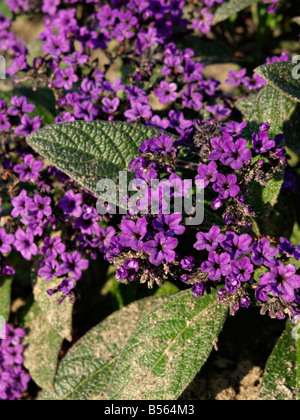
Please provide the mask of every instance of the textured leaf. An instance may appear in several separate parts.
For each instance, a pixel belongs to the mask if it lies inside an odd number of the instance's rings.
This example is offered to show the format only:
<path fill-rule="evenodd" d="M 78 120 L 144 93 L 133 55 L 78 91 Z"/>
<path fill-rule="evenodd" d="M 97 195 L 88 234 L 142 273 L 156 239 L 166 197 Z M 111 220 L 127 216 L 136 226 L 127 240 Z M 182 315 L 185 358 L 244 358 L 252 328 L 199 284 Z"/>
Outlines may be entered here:
<path fill-rule="evenodd" d="M 296 64 L 289 62 L 280 62 L 276 63 L 268 64 L 258 67 L 255 71 L 267 81 L 267 83 L 277 90 L 282 94 L 293 100 L 300 102 L 300 81 L 293 77 L 293 73 L 295 69 Z"/>
<path fill-rule="evenodd" d="M 158 288 L 154 295 L 157 296 L 161 296 L 174 294 L 179 292 L 180 290 L 176 285 L 172 283 L 167 281 L 162 286 Z"/>
<path fill-rule="evenodd" d="M 192 292 L 188 290 L 177 294 L 171 297 L 143 319 L 132 334 L 125 347 L 120 357 L 112 378 L 109 388 L 109 399 L 124 400 L 173 400 L 178 398 L 183 391 L 194 378 L 207 359 L 222 328 L 227 314 L 227 308 L 219 304 L 215 293 L 201 299 L 194 299 Z"/>
<path fill-rule="evenodd" d="M 53 384 L 57 368 L 58 358 L 60 350 L 62 345 L 63 339 L 50 325 L 47 321 L 44 313 L 40 309 L 37 303 L 35 302 L 26 315 L 24 319 L 24 326 L 28 332 L 24 340 L 25 348 L 24 357 L 25 361 L 24 364 L 30 373 L 31 377 L 37 385 L 44 389 L 53 389 Z"/>
<path fill-rule="evenodd" d="M 295 153 L 299 155 L 300 155 L 300 103 L 297 103 L 297 106 L 295 111 L 289 120 L 285 122 L 284 123 L 283 128 L 284 126 L 284 134 L 285 132 L 287 146 Z"/>
<path fill-rule="evenodd" d="M 11 288 L 13 279 L 11 278 L 4 277 L 0 278 L 0 317 L 4 318 L 7 323 L 9 318 L 10 313 L 11 299 Z"/>
<path fill-rule="evenodd" d="M 287 327 L 277 343 L 272 354 L 268 360 L 263 380 L 260 394 L 260 398 L 266 400 L 298 400 L 300 389 L 300 340 L 294 340 L 292 333 L 294 327 L 289 321 Z M 298 333 L 300 332 L 300 328 L 298 328 Z"/>
<path fill-rule="evenodd" d="M 106 389 L 117 360 L 124 345 L 138 322 L 149 312 L 162 302 L 164 298 L 158 297 L 151 297 L 135 302 L 124 308 L 114 313 L 96 327 L 89 332 L 75 344 L 61 362 L 55 380 L 55 392 L 44 391 L 39 398 L 42 400 L 98 400 L 106 398 Z"/>
<path fill-rule="evenodd" d="M 53 280 L 49 283 L 45 282 L 44 278 L 37 277 L 37 281 L 34 287 L 34 297 L 46 319 L 49 324 L 62 338 L 71 341 L 72 339 L 72 319 L 73 305 L 69 299 L 65 299 L 60 306 L 57 302 L 57 298 L 55 295 L 51 296 L 47 295 L 47 290 L 56 288 L 60 284 L 61 280 Z"/>
<path fill-rule="evenodd" d="M 258 94 L 253 94 L 246 98 L 237 101 L 237 107 L 242 113 L 246 120 L 252 122 L 251 127 L 255 124 L 258 125 L 263 122 L 269 122 L 271 127 L 270 132 L 270 136 L 274 136 L 284 131 L 283 126 L 285 122 L 291 118 L 297 107 L 297 103 L 293 100 L 282 94 L 270 85 L 267 84 Z"/>
<path fill-rule="evenodd" d="M 126 169 L 133 158 L 138 157 L 138 148 L 142 142 L 156 135 L 160 130 L 154 128 L 141 125 L 116 122 L 78 122 L 62 123 L 45 127 L 29 136 L 28 143 L 38 152 L 49 160 L 53 164 L 72 178 L 92 192 L 97 193 L 96 187 L 98 182 L 103 178 L 108 178 L 114 180 L 118 180 L 119 171 Z"/>
<path fill-rule="evenodd" d="M 228 0 L 230 1 L 225 1 L 217 10 L 215 14 L 215 18 L 214 23 L 217 23 L 223 21 L 227 19 L 234 14 L 237 13 L 250 6 L 258 0 Z"/>

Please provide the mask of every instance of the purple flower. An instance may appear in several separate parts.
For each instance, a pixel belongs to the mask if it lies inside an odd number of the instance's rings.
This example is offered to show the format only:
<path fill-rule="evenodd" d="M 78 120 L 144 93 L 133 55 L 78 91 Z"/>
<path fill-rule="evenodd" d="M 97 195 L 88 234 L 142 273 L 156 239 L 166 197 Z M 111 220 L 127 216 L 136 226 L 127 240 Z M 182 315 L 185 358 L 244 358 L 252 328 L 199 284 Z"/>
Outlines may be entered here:
<path fill-rule="evenodd" d="M 276 267 L 276 266 L 278 262 L 275 258 L 278 254 L 279 252 L 277 248 L 273 247 L 272 247 L 270 242 L 267 238 L 263 238 L 260 242 L 255 242 L 252 248 L 253 250 L 253 255 L 251 259 L 254 264 L 259 266 L 264 265 L 267 267 Z"/>
<path fill-rule="evenodd" d="M 228 78 L 226 81 L 227 84 L 232 85 L 236 87 L 240 86 L 243 82 L 245 74 L 246 76 L 247 71 L 246 69 L 242 69 L 239 71 L 230 71 L 228 74 Z"/>
<path fill-rule="evenodd" d="M 62 242 L 61 238 L 59 237 L 55 237 L 51 238 L 47 237 L 45 238 L 44 239 L 44 244 L 40 250 L 41 254 L 54 259 L 59 255 L 65 252 L 66 247 L 65 246 Z"/>
<path fill-rule="evenodd" d="M 88 101 L 84 101 L 81 103 L 75 104 L 75 108 L 74 115 L 77 119 L 83 119 L 86 121 L 93 121 L 99 114 L 99 109 L 97 105 L 96 106 L 93 102 L 86 100 Z"/>
<path fill-rule="evenodd" d="M 61 0 L 43 0 L 42 12 L 46 14 L 48 14 L 52 16 L 55 15 L 57 8 L 58 5 L 60 4 Z"/>
<path fill-rule="evenodd" d="M 161 187 L 162 185 L 163 192 L 166 197 L 183 197 L 187 196 L 192 187 L 192 181 L 190 180 L 183 180 L 176 174 L 172 174 L 169 179 L 170 180 L 161 182 Z"/>
<path fill-rule="evenodd" d="M 42 125 L 42 124 L 41 120 L 39 116 L 37 116 L 32 119 L 26 114 L 22 116 L 21 120 L 21 124 L 15 129 L 14 133 L 17 135 L 26 137 L 32 133 L 40 129 Z"/>
<path fill-rule="evenodd" d="M 253 149 L 254 149 L 256 153 L 263 154 L 276 147 L 276 143 L 274 140 L 270 140 L 268 134 L 264 132 L 262 132 L 259 134 L 254 133 L 252 136 L 252 141 Z"/>
<path fill-rule="evenodd" d="M 213 252 L 214 251 L 218 248 L 220 243 L 221 243 L 226 239 L 225 235 L 221 234 L 220 228 L 214 225 L 208 233 L 204 233 L 200 232 L 196 235 L 197 241 L 194 246 L 194 248 L 200 251 L 205 249 L 209 252 Z"/>
<path fill-rule="evenodd" d="M 209 106 L 206 107 L 206 110 L 212 113 L 217 121 L 225 118 L 229 116 L 231 114 L 231 110 L 229 109 L 225 106 L 218 104 L 217 105 Z"/>
<path fill-rule="evenodd" d="M 204 0 L 204 4 L 209 7 L 212 7 L 213 6 L 215 2 L 220 4 L 223 3 L 224 0 Z"/>
<path fill-rule="evenodd" d="M 203 297 L 206 290 L 206 287 L 204 283 L 196 283 L 192 288 L 192 292 L 195 298 Z"/>
<path fill-rule="evenodd" d="M 71 66 L 64 71 L 63 70 L 59 68 L 55 70 L 53 84 L 56 88 L 60 89 L 64 88 L 66 90 L 71 90 L 73 85 L 73 83 L 75 83 L 79 80 L 77 75 L 74 72 L 74 70 Z"/>
<path fill-rule="evenodd" d="M 122 222 L 121 227 L 122 233 L 120 237 L 120 242 L 122 246 L 129 247 L 135 251 L 140 251 L 143 247 L 143 240 L 146 235 L 147 231 L 147 221 L 144 217 L 136 222 L 131 220 L 127 220 Z"/>
<path fill-rule="evenodd" d="M 231 262 L 230 255 L 226 253 L 223 253 L 219 255 L 215 253 L 210 253 L 208 257 L 208 261 L 203 262 L 201 266 L 201 270 L 206 273 L 208 273 L 208 278 L 213 281 L 217 281 L 220 280 L 221 276 L 227 277 L 231 272 L 232 270 L 230 263 Z"/>
<path fill-rule="evenodd" d="M 39 173 L 42 169 L 44 165 L 44 164 L 41 160 L 35 161 L 33 155 L 29 154 L 25 156 L 23 164 L 19 164 L 14 166 L 14 172 L 18 173 L 19 177 L 22 182 L 27 182 L 31 180 L 33 181 L 37 181 L 39 177 Z"/>
<path fill-rule="evenodd" d="M 139 201 L 137 205 L 138 209 L 140 212 L 144 212 L 149 210 L 149 206 L 151 209 L 151 213 L 154 214 L 160 214 L 161 212 L 165 212 L 168 208 L 168 204 L 166 200 L 164 199 L 165 195 L 162 187 L 160 187 L 156 189 L 151 188 L 146 191 L 144 197 L 140 200 Z"/>
<path fill-rule="evenodd" d="M 7 113 L 12 116 L 16 116 L 21 115 L 26 112 L 27 113 L 31 113 L 35 110 L 35 105 L 28 104 L 28 99 L 25 97 L 19 97 L 15 96 L 11 98 L 11 102 L 13 106 L 8 108 Z"/>
<path fill-rule="evenodd" d="M 154 240 L 149 241 L 145 243 L 143 247 L 144 251 L 150 255 L 150 261 L 153 265 L 158 266 L 165 262 L 170 263 L 174 261 L 176 257 L 176 253 L 174 250 L 178 244 L 178 240 L 174 238 L 170 237 L 166 237 L 163 233 L 159 233 L 155 235 Z"/>
<path fill-rule="evenodd" d="M 190 128 L 193 124 L 193 122 L 185 119 L 184 114 L 183 112 L 177 112 L 173 110 L 169 111 L 170 127 L 174 129 L 178 132 L 180 133 L 184 132 L 187 128 Z"/>
<path fill-rule="evenodd" d="M 141 118 L 147 119 L 152 117 L 152 111 L 150 106 L 139 102 L 135 103 L 131 103 L 132 108 L 124 113 L 124 116 L 129 119 L 133 121 L 134 121 Z"/>
<path fill-rule="evenodd" d="M 102 11 L 98 12 L 97 17 L 98 21 L 101 22 L 101 27 L 105 28 L 105 27 L 109 26 L 113 26 L 115 23 L 119 13 L 117 9 L 113 9 L 108 5 L 104 5 L 101 9 L 101 10 Z"/>
<path fill-rule="evenodd" d="M 135 258 L 131 258 L 126 260 L 123 266 L 126 270 L 133 270 L 137 273 L 139 271 L 140 267 L 139 263 Z"/>
<path fill-rule="evenodd" d="M 30 211 L 35 213 L 35 216 L 39 219 L 43 219 L 44 216 L 49 217 L 52 213 L 51 202 L 51 198 L 49 197 L 44 197 L 44 198 L 37 194 L 36 193 L 33 200 L 34 201 L 30 203 L 29 207 L 28 207 Z"/>
<path fill-rule="evenodd" d="M 116 280 L 121 281 L 127 279 L 129 275 L 128 271 L 123 267 L 119 268 L 116 272 Z"/>
<path fill-rule="evenodd" d="M 207 165 L 203 165 L 205 164 L 200 165 L 198 169 L 198 174 L 195 179 L 196 179 L 196 185 L 202 186 L 200 185 L 202 184 L 197 181 L 199 180 L 204 180 L 204 188 L 205 188 L 211 183 L 215 182 L 217 179 L 218 174 L 217 165 L 215 162 L 211 162 Z"/>
<path fill-rule="evenodd" d="M 22 340 L 25 336 L 26 334 L 24 330 L 20 328 L 17 328 L 15 329 L 8 324 L 6 324 L 5 328 L 5 332 L 6 338 L 4 342 L 3 340 L 3 344 L 6 346 L 11 346 L 9 345 L 15 346 L 20 345 Z"/>
<path fill-rule="evenodd" d="M 251 246 L 252 240 L 251 236 L 247 234 L 244 234 L 240 235 L 240 236 L 233 232 L 228 232 L 227 231 L 225 240 L 221 243 L 221 247 L 227 251 L 230 254 L 231 258 L 236 259 L 240 258 L 242 255 L 249 254 L 252 250 Z"/>
<path fill-rule="evenodd" d="M 195 264 L 196 262 L 194 257 L 190 256 L 191 257 L 184 257 L 181 261 L 181 267 L 185 270 L 192 270 L 195 266 Z"/>
<path fill-rule="evenodd" d="M 164 64 L 166 65 L 161 71 L 161 72 L 164 76 L 168 76 L 173 73 L 174 74 L 183 73 L 184 71 L 184 69 L 182 65 L 182 58 L 178 56 L 172 56 L 169 56 L 164 59 Z"/>
<path fill-rule="evenodd" d="M 15 239 L 14 245 L 15 249 L 20 252 L 24 259 L 28 260 L 29 261 L 31 260 L 32 256 L 36 256 L 38 253 L 38 248 L 34 242 L 34 236 L 30 233 L 29 232 L 25 233 L 22 229 L 18 229 L 15 234 L 16 241 Z"/>
<path fill-rule="evenodd" d="M 38 275 L 41 277 L 45 277 L 45 281 L 48 282 L 52 280 L 56 275 L 59 265 L 54 259 L 48 259 L 44 261 L 43 262 L 38 272 Z"/>
<path fill-rule="evenodd" d="M 151 48 L 158 44 L 162 44 L 164 40 L 164 38 L 158 36 L 158 33 L 156 28 L 149 28 L 146 32 L 142 32 L 138 34 L 138 39 L 136 40 L 137 50 L 138 53 L 141 54 L 148 48 Z"/>
<path fill-rule="evenodd" d="M 13 234 L 7 234 L 6 230 L 4 228 L 0 228 L 0 253 L 3 254 L 10 253 L 12 248 L 11 247 L 15 240 L 15 238 Z"/>
<path fill-rule="evenodd" d="M 103 98 L 102 101 L 103 107 L 103 111 L 106 113 L 111 114 L 115 112 L 117 110 L 120 103 L 120 99 L 118 98 L 111 99 L 107 98 Z"/>
<path fill-rule="evenodd" d="M 296 268 L 293 264 L 284 265 L 282 262 L 278 261 L 276 266 L 271 267 L 271 271 L 263 275 L 259 280 L 260 286 L 265 286 L 265 290 L 272 293 L 275 297 L 282 296 L 282 299 L 287 302 L 293 302 L 295 299 L 295 291 L 300 289 L 300 276 L 296 274 Z"/>
<path fill-rule="evenodd" d="M 172 146 L 174 142 L 174 138 L 169 136 L 165 134 L 163 134 L 158 138 L 154 138 L 150 140 L 149 145 L 150 151 L 163 154 L 170 153 L 172 150 Z"/>
<path fill-rule="evenodd" d="M 79 229 L 83 234 L 88 235 L 100 235 L 101 229 L 99 225 L 99 217 L 98 213 L 96 209 L 88 206 L 87 205 L 83 205 L 82 210 L 82 215 L 73 222 L 73 225 L 74 229 Z"/>
<path fill-rule="evenodd" d="M 228 175 L 227 178 L 224 174 L 220 174 L 217 176 L 217 180 L 214 184 L 213 187 L 214 191 L 218 192 L 219 193 L 219 197 L 221 200 L 225 200 L 229 198 L 230 197 L 235 197 L 239 194 L 240 190 L 240 188 L 236 185 L 237 181 L 237 179 L 236 175 L 232 174 Z"/>
<path fill-rule="evenodd" d="M 231 262 L 232 270 L 231 277 L 236 280 L 240 282 L 246 282 L 250 280 L 252 276 L 253 270 L 254 272 L 254 267 L 251 263 L 250 259 L 247 257 L 243 257 L 240 261 L 234 260 Z"/>
<path fill-rule="evenodd" d="M 6 131 L 10 129 L 11 125 L 8 121 L 6 115 L 1 112 L 0 113 L 0 131 Z"/>
<path fill-rule="evenodd" d="M 13 60 L 13 64 L 7 69 L 7 73 L 11 76 L 12 76 L 21 71 L 26 69 L 27 67 L 26 55 L 21 54 Z"/>
<path fill-rule="evenodd" d="M 211 27 L 214 17 L 209 11 L 207 8 L 203 8 L 200 12 L 200 16 L 193 22 L 192 27 L 193 29 L 198 30 L 202 33 L 206 35 L 210 31 Z"/>
<path fill-rule="evenodd" d="M 12 204 L 14 208 L 11 213 L 12 217 L 17 218 L 18 216 L 25 217 L 28 215 L 29 211 L 29 205 L 31 204 L 32 200 L 32 199 L 27 196 L 27 191 L 23 189 L 19 195 L 19 196 L 13 198 L 12 200 Z"/>
<path fill-rule="evenodd" d="M 160 214 L 157 219 L 153 221 L 153 227 L 160 232 L 163 232 L 167 235 L 165 236 L 181 235 L 185 232 L 185 228 L 182 224 L 181 226 L 182 219 L 182 215 L 180 214 L 176 214 L 166 215 Z"/>
<path fill-rule="evenodd" d="M 63 253 L 61 256 L 62 261 L 63 261 L 62 265 L 58 268 L 57 276 L 60 277 L 64 275 L 67 275 L 71 277 L 76 281 L 80 280 L 82 276 L 82 271 L 87 270 L 89 266 L 89 262 L 87 259 L 83 259 L 80 253 L 76 251 L 72 254 L 68 253 Z"/>
<path fill-rule="evenodd" d="M 223 143 L 224 154 L 221 157 L 221 162 L 225 165 L 230 165 L 231 169 L 237 170 L 241 169 L 245 162 L 251 161 L 252 155 L 251 150 L 247 149 L 247 141 L 241 138 L 233 142 L 228 140 Z"/>
<path fill-rule="evenodd" d="M 227 136 L 223 136 L 222 140 L 221 138 L 213 138 L 211 141 L 211 145 L 213 149 L 213 150 L 209 155 L 209 159 L 214 160 L 214 161 L 219 160 L 224 152 L 223 143 L 223 138 L 228 139 L 227 138 L 233 139 L 232 138 L 232 137 L 228 135 Z"/>
<path fill-rule="evenodd" d="M 69 297 L 71 292 L 75 287 L 75 283 L 73 279 L 69 278 L 66 278 L 66 279 L 62 281 L 62 283 L 58 286 L 57 290 L 62 293 L 65 295 L 63 296 Z"/>
<path fill-rule="evenodd" d="M 105 229 L 100 227 L 100 232 L 98 236 L 96 238 L 92 239 L 91 244 L 94 247 L 98 247 L 100 252 L 103 253 L 110 247 L 112 238 L 113 238 L 116 233 L 115 227 L 109 226 Z"/>
<path fill-rule="evenodd" d="M 281 237 L 280 240 L 280 244 L 278 247 L 279 251 L 283 254 L 287 255 L 287 256 L 295 258 L 297 261 L 300 260 L 300 246 L 296 246 L 292 245 L 292 243 L 285 238 Z"/>
<path fill-rule="evenodd" d="M 82 54 L 76 51 L 69 56 L 63 57 L 62 61 L 66 64 L 71 67 L 74 66 L 84 64 L 89 60 L 89 56 L 85 54 Z"/>
<path fill-rule="evenodd" d="M 223 132 L 228 134 L 233 137 L 239 137 L 242 135 L 243 135 L 244 128 L 248 125 L 248 122 L 246 121 L 239 123 L 232 121 L 234 122 L 228 123 L 226 123 L 224 129 L 223 127 Z"/>
<path fill-rule="evenodd" d="M 65 197 L 59 201 L 58 206 L 60 208 L 64 211 L 65 214 L 75 217 L 80 217 L 82 213 L 82 209 L 81 206 L 83 199 L 82 195 L 80 193 L 76 194 L 71 190 L 67 192 Z"/>
<path fill-rule="evenodd" d="M 159 99 L 160 103 L 166 105 L 170 102 L 175 102 L 178 96 L 176 83 L 169 83 L 165 81 L 160 82 L 160 87 L 155 90 L 154 93 Z"/>
<path fill-rule="evenodd" d="M 193 109 L 200 110 L 203 108 L 203 96 L 200 92 L 195 92 L 196 88 L 195 85 L 188 85 L 186 89 L 181 95 L 182 101 L 182 105 L 187 108 Z"/>

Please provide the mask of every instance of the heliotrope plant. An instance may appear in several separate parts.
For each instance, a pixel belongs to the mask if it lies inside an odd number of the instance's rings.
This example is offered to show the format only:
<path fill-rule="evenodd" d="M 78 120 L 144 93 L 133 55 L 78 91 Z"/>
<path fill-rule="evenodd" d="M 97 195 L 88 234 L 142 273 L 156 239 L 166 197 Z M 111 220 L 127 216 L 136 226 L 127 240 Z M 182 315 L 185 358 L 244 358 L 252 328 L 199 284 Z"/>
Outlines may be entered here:
<path fill-rule="evenodd" d="M 136 208 L 130 208 L 129 213 L 123 217 L 120 233 L 112 239 L 104 257 L 117 267 L 116 278 L 123 282 L 133 281 L 137 279 L 152 286 L 154 282 L 161 286 L 166 279 L 179 280 L 191 285 L 195 297 L 201 297 L 210 292 L 212 288 L 217 288 L 220 301 L 230 305 L 233 314 L 241 307 L 249 307 L 251 302 L 249 295 L 250 291 L 254 291 L 257 304 L 262 307 L 262 313 L 269 311 L 270 315 L 283 319 L 288 313 L 292 318 L 300 313 L 298 308 L 299 302 L 300 277 L 295 266 L 291 264 L 284 264 L 291 258 L 300 259 L 300 246 L 295 247 L 285 238 L 281 237 L 279 243 L 274 246 L 267 237 L 254 238 L 251 234 L 252 218 L 257 216 L 248 197 L 251 182 L 255 181 L 264 187 L 270 179 L 280 172 L 286 163 L 285 150 L 281 145 L 283 139 L 281 135 L 272 140 L 268 134 L 270 127 L 268 123 L 260 124 L 259 133 L 252 134 L 252 147 L 248 148 L 246 139 L 241 137 L 247 124 L 229 123 L 222 125 L 209 122 L 197 126 L 173 146 L 174 140 L 165 134 L 145 141 L 140 147 L 141 157 L 132 161 L 129 168 L 136 173 L 136 189 L 143 189 L 141 198 L 138 202 Z M 198 172 L 195 178 L 196 183 L 203 180 L 204 187 L 212 196 L 210 208 L 217 213 L 224 224 L 213 224 L 208 216 L 200 226 L 188 227 L 184 225 L 184 215 L 167 211 L 167 199 L 186 196 L 190 188 L 180 176 L 180 146 L 188 148 L 193 156 L 193 162 L 190 169 L 199 161 Z M 254 275 L 255 269 L 264 269 L 268 271 L 255 282 Z M 153 187 L 152 180 L 163 179 L 157 188 Z M 194 237 L 193 249 L 188 247 L 189 239 Z M 141 180 L 147 181 L 141 187 Z M 219 284 L 226 286 L 219 289 Z M 153 200 L 155 204 L 153 214 Z"/>
<path fill-rule="evenodd" d="M 290 353 L 281 359 L 279 370 L 289 383 L 289 393 L 273 380 L 272 360 L 267 368 L 260 397 L 297 399 L 297 356 L 294 326 L 300 315 L 300 249 L 294 210 L 288 212 L 289 228 L 275 228 L 283 200 L 291 202 L 298 195 L 297 168 L 288 167 L 291 153 L 298 154 L 297 117 L 300 88 L 292 73 L 291 55 L 283 51 L 262 61 L 263 65 L 253 72 L 253 64 L 229 71 L 226 84 L 233 89 L 226 95 L 221 82 L 207 75 L 206 63 L 217 60 L 223 51 L 206 55 L 206 51 L 218 45 L 216 38 L 230 38 L 227 18 L 241 26 L 232 39 L 233 51 L 242 31 L 247 31 L 250 16 L 272 28 L 272 15 L 280 6 L 280 0 L 245 1 L 202 0 L 88 1 L 66 0 L 6 0 L 6 9 L 0 8 L 0 54 L 6 59 L 9 90 L 0 91 L 0 153 L 1 157 L 0 202 L 0 322 L 4 318 L 6 338 L 0 341 L 0 399 L 21 399 L 31 379 L 41 390 L 39 399 L 177 399 L 192 381 L 209 356 L 229 312 L 234 315 L 242 308 L 259 307 L 261 314 L 282 320 L 287 318 L 287 328 L 273 354 L 286 345 Z M 17 37 L 13 23 L 25 15 L 40 19 L 44 19 L 37 50 Z M 98 182 L 106 178 L 116 184 L 124 172 L 133 192 L 99 204 L 100 193 Z M 114 296 L 115 307 L 106 311 L 108 293 Z M 225 60 L 239 62 L 243 49 Z M 64 339 L 74 344 L 67 354 Z M 204 209 L 201 220 L 196 221 L 199 207 Z M 231 16 L 252 5 L 244 14 Z M 119 309 L 102 322 L 115 309 Z"/>

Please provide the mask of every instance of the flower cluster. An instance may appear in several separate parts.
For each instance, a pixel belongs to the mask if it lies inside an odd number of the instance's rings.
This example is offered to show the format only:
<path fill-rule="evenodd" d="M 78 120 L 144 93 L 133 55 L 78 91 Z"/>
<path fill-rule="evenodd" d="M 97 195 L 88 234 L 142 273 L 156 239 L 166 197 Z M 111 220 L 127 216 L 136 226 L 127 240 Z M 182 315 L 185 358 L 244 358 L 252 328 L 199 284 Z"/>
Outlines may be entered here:
<path fill-rule="evenodd" d="M 300 247 L 293 247 L 287 239 L 281 238 L 278 247 L 273 246 L 267 237 L 256 239 L 249 235 L 256 209 L 250 209 L 247 199 L 248 193 L 255 182 L 265 186 L 268 180 L 281 171 L 286 162 L 284 148 L 280 147 L 283 137 L 278 135 L 275 140 L 269 139 L 269 123 L 261 124 L 258 133 L 252 133 L 252 144 L 242 137 L 247 123 L 223 123 L 197 123 L 175 142 L 173 138 L 161 133 L 143 143 L 140 148 L 141 156 L 133 160 L 129 168 L 137 174 L 132 186 L 141 194 L 134 206 L 129 196 L 123 199 L 128 203 L 129 213 L 123 217 L 119 233 L 113 237 L 105 256 L 117 269 L 117 279 L 125 283 L 138 279 L 152 287 L 155 283 L 160 285 L 168 279 L 179 280 L 191 286 L 196 298 L 218 286 L 220 301 L 230 304 L 233 314 L 241 307 L 250 307 L 250 290 L 255 290 L 257 303 L 262 306 L 262 311 L 282 319 L 287 312 L 291 317 L 298 313 L 300 278 L 294 265 L 285 263 L 291 258 L 300 259 Z M 202 225 L 194 226 L 185 222 L 187 214 L 180 214 L 175 200 L 187 197 L 191 191 L 192 181 L 183 180 L 183 170 L 198 171 L 194 177 L 197 188 L 204 188 L 211 209 L 216 213 L 215 219 L 208 210 Z M 200 164 L 189 163 L 181 159 L 188 151 L 194 155 L 192 161 Z M 257 280 L 256 275 L 258 270 L 271 269 Z"/>
<path fill-rule="evenodd" d="M 55 289 L 49 289 L 49 295 L 58 292 L 62 294 L 58 301 L 61 303 L 67 297 L 74 300 L 73 290 L 77 281 L 81 279 L 83 271 L 87 270 L 89 266 L 89 258 L 95 259 L 105 251 L 116 230 L 112 227 L 104 227 L 100 226 L 101 218 L 95 209 L 96 199 L 84 191 L 76 193 L 70 187 L 75 188 L 75 184 L 54 168 L 49 167 L 43 171 L 43 161 L 33 159 L 33 155 L 25 155 L 23 164 L 18 164 L 13 167 L 13 171 L 18 174 L 23 182 L 38 184 L 38 193 L 30 193 L 24 189 L 20 191 L 18 187 L 11 201 L 12 206 L 11 217 L 6 228 L 0 228 L 0 269 L 1 275 L 15 274 L 15 270 L 9 263 L 10 253 L 17 251 L 26 261 L 31 261 L 33 257 L 38 258 L 41 267 L 37 270 L 38 275 L 45 278 L 48 283 L 55 278 L 60 279 L 61 284 Z M 58 176 L 68 191 L 63 198 L 57 197 L 51 180 Z M 3 183 L 2 190 L 5 194 L 10 193 L 7 189 L 9 178 Z M 14 178 L 14 174 L 10 170 L 9 175 Z M 59 233 L 63 230 L 63 234 Z"/>
<path fill-rule="evenodd" d="M 0 400 L 13 400 L 20 399 L 25 391 L 27 390 L 28 384 L 31 378 L 29 374 L 27 374 L 22 365 L 24 361 L 23 355 L 24 347 L 22 344 L 22 340 L 25 335 L 25 331 L 19 328 L 15 329 L 7 324 L 4 326 L 6 339 L 0 340 Z"/>

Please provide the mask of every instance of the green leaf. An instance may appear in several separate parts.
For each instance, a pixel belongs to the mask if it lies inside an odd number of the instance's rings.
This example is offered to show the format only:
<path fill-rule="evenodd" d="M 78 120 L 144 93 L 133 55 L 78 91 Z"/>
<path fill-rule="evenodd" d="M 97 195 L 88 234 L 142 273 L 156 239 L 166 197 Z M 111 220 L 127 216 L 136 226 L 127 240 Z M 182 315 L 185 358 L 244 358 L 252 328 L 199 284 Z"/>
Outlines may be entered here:
<path fill-rule="evenodd" d="M 245 119 L 246 120 L 251 122 L 249 129 L 257 128 L 259 124 L 266 122 L 270 122 L 270 136 L 272 137 L 284 131 L 283 124 L 291 118 L 297 107 L 297 102 L 280 93 L 277 89 L 268 84 L 257 94 L 251 94 L 249 97 L 238 100 L 236 104 L 237 108 L 241 111 Z"/>
<path fill-rule="evenodd" d="M 299 400 L 300 384 L 300 340 L 294 340 L 292 333 L 295 325 L 288 321 L 287 327 L 280 339 L 278 341 L 267 363 L 260 393 L 260 398 L 266 400 Z M 298 335 L 300 330 L 298 325 Z"/>
<path fill-rule="evenodd" d="M 143 317 L 157 306 L 163 301 L 163 297 L 151 297 L 135 302 L 124 308 L 114 313 L 89 332 L 73 346 L 61 362 L 55 380 L 55 392 L 44 391 L 40 396 L 40 400 L 98 400 L 106 398 L 106 390 L 112 374 L 114 367 L 124 345 L 137 324 Z"/>
<path fill-rule="evenodd" d="M 11 19 L 12 17 L 12 13 L 9 6 L 6 2 L 5 0 L 0 0 L 0 13 L 5 17 Z"/>
<path fill-rule="evenodd" d="M 157 296 L 161 296 L 174 294 L 179 292 L 180 290 L 176 285 L 170 282 L 166 281 L 162 286 L 158 288 L 154 295 Z"/>
<path fill-rule="evenodd" d="M 267 183 L 265 187 L 261 186 L 258 182 L 252 181 L 249 185 L 249 190 L 247 196 L 247 202 L 255 209 L 256 217 L 254 220 L 258 225 L 260 234 L 268 234 L 268 227 L 269 229 L 268 220 L 270 215 L 274 207 L 277 203 L 280 195 L 283 182 L 284 178 L 284 169 L 275 174 Z"/>
<path fill-rule="evenodd" d="M 11 299 L 11 288 L 13 279 L 11 278 L 4 277 L 0 279 L 0 317 L 4 318 L 7 323 L 10 315 Z"/>
<path fill-rule="evenodd" d="M 65 339 L 72 342 L 72 321 L 73 305 L 69 299 L 65 299 L 60 305 L 57 302 L 57 295 L 49 296 L 46 291 L 50 289 L 54 289 L 62 282 L 59 279 L 53 280 L 49 283 L 45 282 L 44 278 L 38 277 L 33 291 L 35 300 L 38 304 L 40 309 L 50 326 L 60 335 L 62 339 Z"/>
<path fill-rule="evenodd" d="M 102 178 L 106 178 L 116 181 L 118 180 L 119 171 L 125 170 L 133 159 L 138 156 L 138 150 L 141 143 L 146 140 L 156 135 L 160 130 L 154 128 L 141 125 L 116 122 L 78 122 L 62 123 L 45 127 L 29 136 L 28 142 L 33 148 L 57 167 L 93 193 L 97 193 L 96 185 Z"/>
<path fill-rule="evenodd" d="M 176 400 L 194 378 L 207 359 L 222 328 L 227 314 L 227 308 L 219 304 L 215 293 L 200 299 L 194 299 L 192 292 L 189 290 L 173 295 L 143 319 L 132 334 L 125 347 L 120 357 L 109 386 L 109 399 L 124 400 Z"/>
<path fill-rule="evenodd" d="M 24 340 L 25 349 L 24 356 L 24 364 L 30 373 L 31 377 L 37 385 L 44 389 L 53 390 L 53 384 L 56 373 L 59 353 L 64 339 L 54 330 L 48 322 L 44 314 L 40 309 L 36 301 L 24 317 L 24 326 L 27 331 L 27 334 Z"/>
<path fill-rule="evenodd" d="M 225 2 L 216 10 L 214 22 L 215 24 L 219 22 L 223 21 L 227 19 L 234 14 L 237 13 L 250 6 L 258 0 L 230 0 Z"/>
<path fill-rule="evenodd" d="M 295 101 L 300 102 L 300 81 L 293 77 L 293 73 L 294 73 L 297 65 L 290 62 L 280 62 L 276 63 L 268 64 L 258 67 L 255 71 L 266 80 L 269 85 L 270 85 L 278 91 L 283 95 Z"/>

